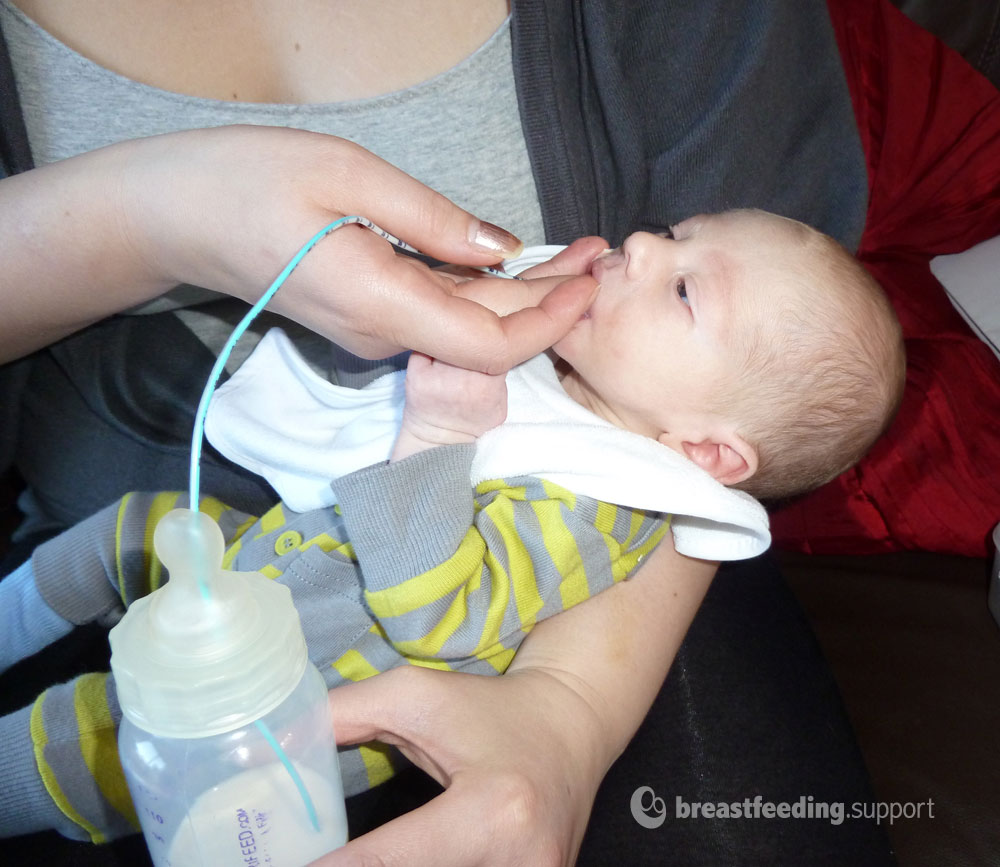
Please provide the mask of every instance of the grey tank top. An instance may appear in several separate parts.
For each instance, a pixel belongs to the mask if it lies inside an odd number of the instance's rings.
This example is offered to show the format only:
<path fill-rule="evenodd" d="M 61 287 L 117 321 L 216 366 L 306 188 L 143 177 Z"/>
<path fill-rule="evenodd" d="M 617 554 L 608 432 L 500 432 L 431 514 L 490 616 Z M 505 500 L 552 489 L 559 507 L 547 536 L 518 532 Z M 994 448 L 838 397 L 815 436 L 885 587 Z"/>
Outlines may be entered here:
<path fill-rule="evenodd" d="M 449 70 L 410 88 L 366 99 L 316 104 L 278 104 L 219 101 L 169 92 L 125 78 L 89 60 L 62 43 L 5 0 L 0 0 L 0 22 L 8 45 L 35 165 L 40 165 L 88 151 L 117 141 L 185 129 L 241 124 L 295 127 L 340 136 L 362 145 L 480 217 L 514 231 L 527 245 L 544 243 L 541 213 L 521 126 L 512 70 L 509 18 L 476 52 Z M 180 287 L 165 298 L 135 310 L 143 313 L 202 304 L 201 310 L 178 311 L 184 322 L 215 352 L 229 334 L 235 314 L 205 301 L 219 296 L 189 287 Z M 232 367 L 246 354 L 240 352 Z"/>

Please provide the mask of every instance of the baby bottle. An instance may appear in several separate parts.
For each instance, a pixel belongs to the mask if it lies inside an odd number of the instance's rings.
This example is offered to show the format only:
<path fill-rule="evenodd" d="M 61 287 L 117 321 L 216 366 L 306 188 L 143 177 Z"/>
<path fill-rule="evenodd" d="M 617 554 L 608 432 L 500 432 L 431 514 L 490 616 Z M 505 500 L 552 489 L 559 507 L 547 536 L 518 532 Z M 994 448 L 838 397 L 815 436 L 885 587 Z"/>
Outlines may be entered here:
<path fill-rule="evenodd" d="M 155 529 L 154 548 L 171 575 L 166 585 L 132 604 L 110 636 L 113 670 L 123 717 L 118 738 L 121 761 L 152 860 L 157 867 L 254 867 L 298 867 L 345 843 L 347 834 L 343 793 L 325 683 L 308 658 L 300 623 L 287 588 L 258 574 L 222 570 L 224 542 L 219 526 L 203 513 L 178 508 L 164 517 Z"/>

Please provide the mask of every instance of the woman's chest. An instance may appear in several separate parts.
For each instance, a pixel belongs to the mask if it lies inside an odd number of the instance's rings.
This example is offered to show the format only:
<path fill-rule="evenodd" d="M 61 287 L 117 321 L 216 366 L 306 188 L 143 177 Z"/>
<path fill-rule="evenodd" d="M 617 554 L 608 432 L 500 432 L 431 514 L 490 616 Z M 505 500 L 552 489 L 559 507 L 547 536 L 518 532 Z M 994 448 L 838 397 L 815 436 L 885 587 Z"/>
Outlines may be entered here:
<path fill-rule="evenodd" d="M 58 4 L 41 0 L 11 0 L 52 35 L 86 57 L 127 78 L 173 92 L 214 99 L 249 102 L 314 103 L 356 99 L 404 89 L 448 70 L 472 53 L 495 32 L 507 14 L 507 0 L 385 0 L 377 4 L 362 0 L 146 0 L 141 5 L 127 0 L 67 0 Z"/>

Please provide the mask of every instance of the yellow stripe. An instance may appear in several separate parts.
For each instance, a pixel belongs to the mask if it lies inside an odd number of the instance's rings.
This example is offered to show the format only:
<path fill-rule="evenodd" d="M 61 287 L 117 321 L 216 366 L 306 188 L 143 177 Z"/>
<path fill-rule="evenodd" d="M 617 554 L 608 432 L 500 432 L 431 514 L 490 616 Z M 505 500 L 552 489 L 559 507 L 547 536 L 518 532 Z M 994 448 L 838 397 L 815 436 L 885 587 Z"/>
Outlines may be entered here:
<path fill-rule="evenodd" d="M 208 515 L 214 520 L 218 522 L 222 514 L 230 508 L 214 497 L 206 496 L 200 499 L 198 510 Z"/>
<path fill-rule="evenodd" d="M 566 504 L 572 511 L 576 506 L 576 495 L 572 492 L 560 486 L 546 480 L 542 480 L 543 488 L 546 494 L 547 499 L 554 501 L 560 501 Z"/>
<path fill-rule="evenodd" d="M 343 542 L 333 537 L 326 533 L 322 533 L 301 544 L 298 550 L 303 551 L 313 546 L 317 546 L 323 551 L 327 553 L 338 551 L 350 560 L 355 560 L 353 549 L 352 545 L 348 542 Z"/>
<path fill-rule="evenodd" d="M 608 547 L 612 570 L 613 581 L 617 583 L 626 578 L 629 574 L 638 564 L 639 560 L 654 548 L 663 537 L 669 529 L 669 516 L 665 518 L 664 523 L 652 532 L 647 540 L 633 550 L 628 550 L 628 546 L 635 538 L 645 516 L 641 513 L 633 512 L 629 536 L 625 543 L 620 543 L 611 536 L 605 534 L 605 541 Z"/>
<path fill-rule="evenodd" d="M 407 658 L 408 663 L 416 666 L 445 671 L 453 671 L 452 666 L 442 660 L 418 658 Z"/>
<path fill-rule="evenodd" d="M 445 562 L 422 574 L 406 580 L 393 587 L 378 591 L 366 591 L 365 596 L 375 616 L 383 618 L 403 615 L 443 598 L 465 583 L 469 578 L 479 574 L 486 546 L 478 532 L 473 526 L 466 534 L 454 555 Z"/>
<path fill-rule="evenodd" d="M 639 531 L 647 515 L 641 511 L 635 510 L 631 512 L 630 528 L 628 535 L 622 544 L 624 548 L 628 548 L 632 543 Z"/>
<path fill-rule="evenodd" d="M 389 753 L 390 747 L 377 742 L 369 742 L 371 743 L 359 746 L 359 753 L 366 767 L 369 786 L 374 788 L 392 777 L 394 772 Z"/>
<path fill-rule="evenodd" d="M 504 648 L 484 659 L 501 674 L 505 673 L 515 655 L 516 651 L 511 649 Z"/>
<path fill-rule="evenodd" d="M 44 752 L 49 740 L 44 727 L 42 707 L 48 691 L 39 696 L 31 710 L 29 729 L 33 744 L 36 763 L 45 788 L 59 810 L 70 820 L 87 832 L 94 844 L 106 842 L 105 835 L 95 826 L 89 822 L 75 810 L 62 790 L 55 774 L 45 758 Z"/>
<path fill-rule="evenodd" d="M 418 639 L 407 641 L 399 641 L 393 642 L 394 647 L 403 655 L 425 657 L 438 655 L 446 642 L 468 619 L 467 593 L 478 588 L 480 583 L 481 567 L 478 576 L 471 580 L 468 587 L 456 594 L 445 613 L 429 632 Z"/>
<path fill-rule="evenodd" d="M 509 574 L 501 577 L 509 580 L 517 608 L 520 625 L 532 625 L 545 603 L 539 592 L 532 560 L 516 529 L 513 503 L 505 497 L 498 497 L 487 507 L 486 511 L 503 541 L 506 551 Z M 493 637 L 489 644 L 496 641 L 507 605 L 507 599 L 505 594 L 503 607 L 496 610 L 491 602 L 486 628 L 492 627 Z M 500 569 L 500 563 L 491 557 L 487 564 L 492 574 Z M 494 597 L 498 582 L 494 580 Z"/>
<path fill-rule="evenodd" d="M 507 482 L 501 479 L 486 480 L 478 484 L 475 489 L 477 495 L 484 495 L 491 492 L 498 491 L 502 491 L 510 500 L 527 500 L 526 486 L 518 486 L 512 487 L 507 485 Z"/>
<path fill-rule="evenodd" d="M 371 665 L 359 651 L 352 649 L 346 652 L 330 665 L 347 681 L 360 681 L 379 673 L 378 669 Z"/>
<path fill-rule="evenodd" d="M 124 570 L 122 560 L 121 540 L 124 517 L 128 504 L 133 496 L 133 492 L 129 492 L 122 499 L 120 503 L 116 519 L 115 542 L 115 557 L 117 576 L 119 591 L 119 595 L 123 602 L 127 602 L 127 596 L 124 578 Z"/>
<path fill-rule="evenodd" d="M 641 524 L 641 514 L 634 511 L 629 512 L 630 526 L 626 541 L 623 543 L 613 536 L 614 523 L 617 516 L 617 507 L 607 503 L 599 502 L 595 526 L 602 534 L 607 548 L 611 567 L 613 583 L 617 583 L 627 576 L 629 567 L 623 557 L 623 551 L 627 550 L 629 544 L 636 534 Z"/>
<path fill-rule="evenodd" d="M 286 521 L 280 501 L 260 519 L 261 531 L 253 538 L 259 538 L 272 532 L 276 529 L 283 525 Z"/>
<path fill-rule="evenodd" d="M 604 534 L 612 534 L 617 516 L 618 508 L 614 505 L 600 501 L 598 501 L 596 517 L 594 523 L 595 528 L 600 532 Z"/>
<path fill-rule="evenodd" d="M 541 526 L 543 542 L 561 578 L 559 589 L 562 606 L 567 609 L 589 598 L 589 590 L 582 558 L 579 552 L 575 538 L 563 520 L 558 502 L 548 501 L 539 501 L 532 504 Z"/>
<path fill-rule="evenodd" d="M 512 582 L 493 553 L 487 550 L 484 559 L 484 564 L 491 576 L 490 602 L 484 620 L 484 627 L 473 653 L 480 658 L 485 658 L 495 650 L 505 613 L 509 604 Z M 477 581 L 477 587 L 481 583 Z"/>
<path fill-rule="evenodd" d="M 163 492 L 154 497 L 147 516 L 143 546 L 143 550 L 147 558 L 148 570 L 148 586 L 150 593 L 160 587 L 162 568 L 159 558 L 155 556 L 153 545 L 153 536 L 157 525 L 161 518 L 175 507 L 180 494 L 176 492 Z"/>
<path fill-rule="evenodd" d="M 279 577 L 283 574 L 283 570 L 278 569 L 271 564 L 267 564 L 256 570 L 269 579 L 273 580 Z"/>
<path fill-rule="evenodd" d="M 107 674 L 92 673 L 81 676 L 76 682 L 74 692 L 74 704 L 80 740 L 80 749 L 85 763 L 104 797 L 118 813 L 122 816 L 138 831 L 140 827 L 123 773 L 118 755 L 116 729 L 107 705 L 106 692 Z"/>
<path fill-rule="evenodd" d="M 223 557 L 222 566 L 223 569 L 229 570 L 242 547 L 242 538 L 238 538 L 227 550 Z"/>

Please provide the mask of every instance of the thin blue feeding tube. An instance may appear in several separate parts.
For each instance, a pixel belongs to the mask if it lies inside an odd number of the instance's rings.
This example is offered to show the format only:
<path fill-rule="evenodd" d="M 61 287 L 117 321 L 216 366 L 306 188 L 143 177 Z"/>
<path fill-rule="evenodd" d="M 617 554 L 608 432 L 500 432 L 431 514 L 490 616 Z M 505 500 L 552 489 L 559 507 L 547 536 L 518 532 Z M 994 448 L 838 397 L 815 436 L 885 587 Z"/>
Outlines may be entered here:
<path fill-rule="evenodd" d="M 223 347 L 213 367 L 205 386 L 196 412 L 192 437 L 189 482 L 190 508 L 197 510 L 200 498 L 200 462 L 204 432 L 204 426 L 209 404 L 219 378 L 238 340 L 302 260 L 318 242 L 334 231 L 346 225 L 358 224 L 372 231 L 398 248 L 419 255 L 420 251 L 381 228 L 367 218 L 355 214 L 339 218 L 327 225 L 306 242 L 289 262 L 263 295 L 251 308 L 235 328 Z M 505 273 L 500 268 L 483 267 L 474 269 L 494 276 L 509 279 L 522 279 Z"/>
<path fill-rule="evenodd" d="M 262 296 L 250 309 L 236 326 L 223 347 L 213 367 L 201 396 L 195 417 L 192 436 L 189 481 L 190 508 L 198 510 L 200 501 L 200 466 L 205 420 L 210 402 L 219 378 L 238 340 L 302 260 L 318 242 L 337 229 L 352 223 L 369 223 L 365 218 L 357 216 L 345 216 L 327 225 L 306 242 L 289 262 Z"/>
<path fill-rule="evenodd" d="M 337 229 L 350 224 L 359 224 L 379 235 L 398 248 L 414 253 L 420 252 L 363 217 L 352 215 L 341 217 L 324 227 L 305 243 L 288 263 L 267 290 L 238 323 L 224 345 L 211 371 L 201 396 L 195 417 L 192 435 L 189 482 L 190 509 L 197 510 L 200 506 L 200 463 L 207 411 L 219 378 L 238 340 L 302 260 L 318 242 Z M 255 725 L 282 763 L 300 794 L 313 828 L 319 831 L 319 822 L 314 804 L 300 775 L 264 722 L 258 719 Z M 499 277 L 512 277 L 500 271 L 489 267 L 480 269 Z M 203 597 L 209 599 L 210 592 L 206 582 L 199 581 Z"/>
<path fill-rule="evenodd" d="M 289 262 L 264 294 L 251 308 L 238 324 L 226 342 L 214 365 L 202 394 L 196 413 L 192 437 L 190 475 L 190 508 L 198 509 L 200 501 L 200 461 L 204 431 L 205 419 L 210 401 L 221 373 L 237 342 L 250 324 L 259 314 L 307 253 L 322 239 L 340 227 L 353 223 L 368 224 L 367 219 L 357 216 L 345 216 L 329 224 L 310 238 Z M 315 830 L 319 832 L 319 821 L 313 801 L 299 773 L 263 720 L 256 720 L 255 725 L 288 773 L 301 797 L 311 825 Z M 202 595 L 206 598 L 211 594 L 205 581 L 200 582 Z"/>

